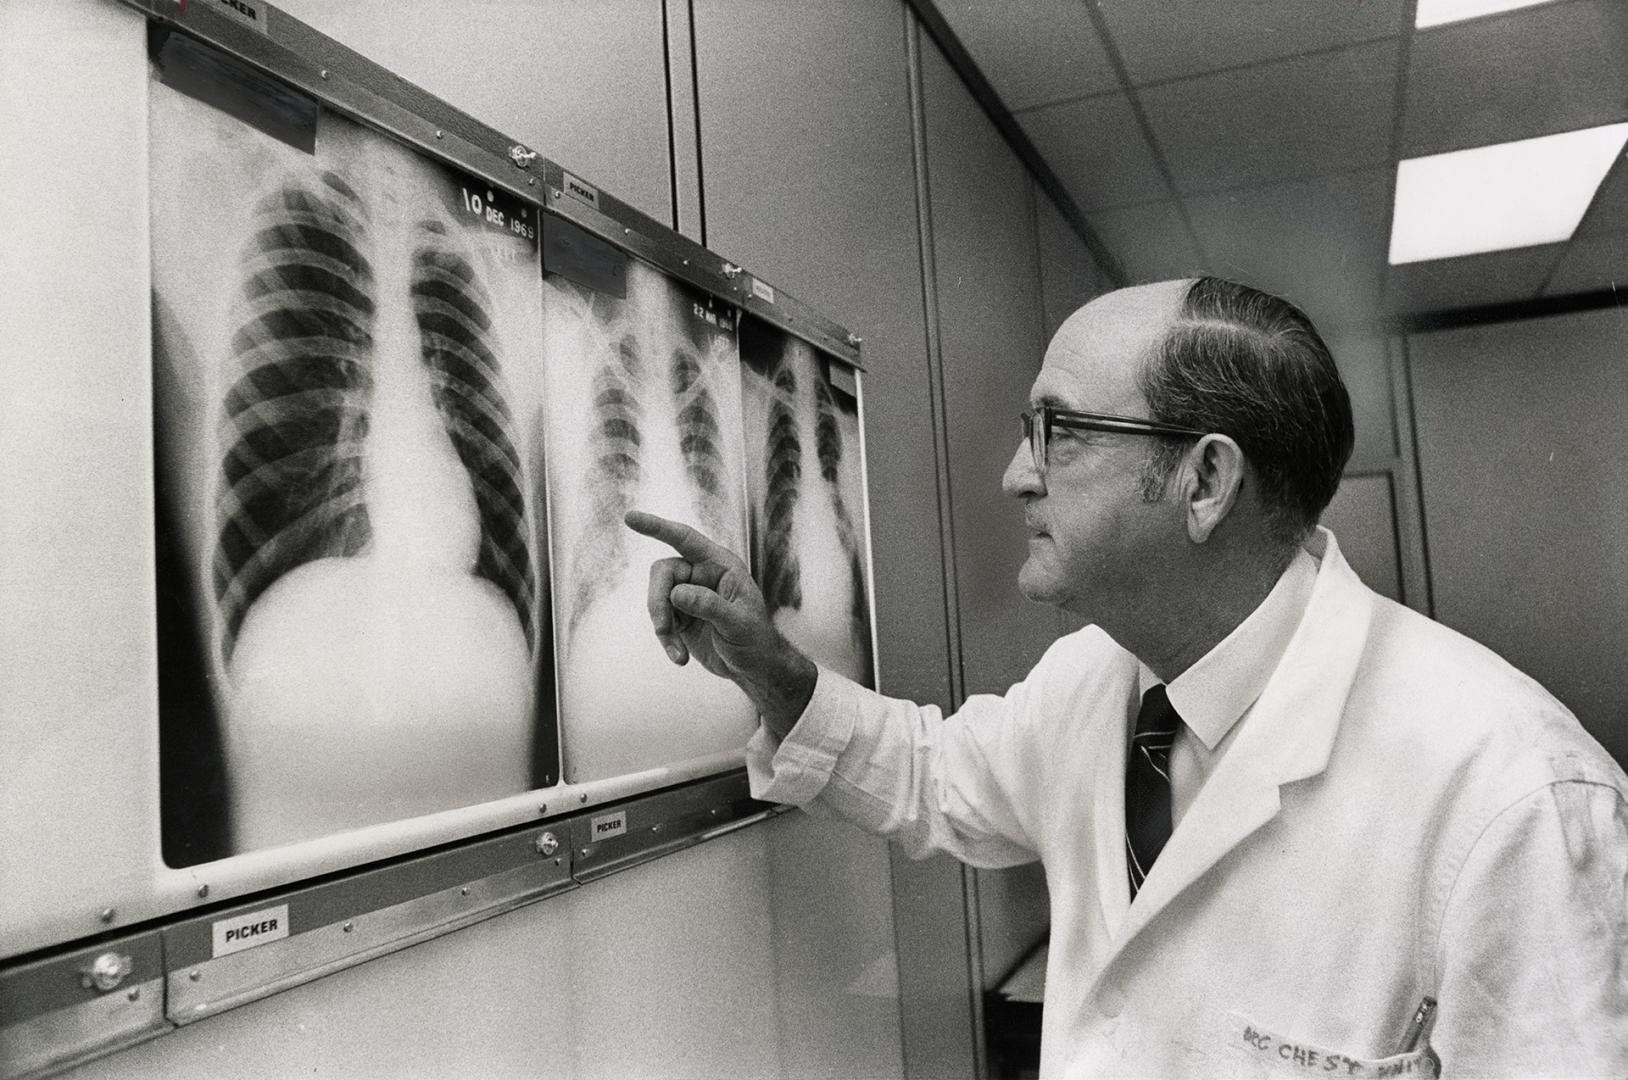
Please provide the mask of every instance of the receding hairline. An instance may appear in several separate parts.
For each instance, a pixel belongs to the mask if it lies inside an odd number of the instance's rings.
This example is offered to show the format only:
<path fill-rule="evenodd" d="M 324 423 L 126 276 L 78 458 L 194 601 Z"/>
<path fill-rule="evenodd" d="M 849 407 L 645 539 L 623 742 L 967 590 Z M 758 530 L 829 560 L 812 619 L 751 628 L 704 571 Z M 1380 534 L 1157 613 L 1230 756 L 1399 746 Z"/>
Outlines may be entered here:
<path fill-rule="evenodd" d="M 1175 335 L 1185 331 L 1207 331 L 1230 335 L 1241 335 L 1265 344 L 1282 338 L 1283 332 L 1270 330 L 1238 319 L 1195 311 L 1195 290 L 1206 281 L 1219 281 L 1224 279 L 1189 278 L 1149 284 L 1183 286 L 1177 308 L 1165 325 L 1164 333 L 1153 343 L 1150 353 L 1144 358 L 1144 372 L 1151 374 L 1151 367 L 1158 363 L 1164 350 L 1170 345 Z M 1301 318 L 1315 334 L 1316 330 L 1308 317 L 1286 298 L 1245 285 L 1261 296 L 1285 304 L 1299 313 Z M 1143 288 L 1148 286 L 1133 286 L 1130 288 Z"/>
<path fill-rule="evenodd" d="M 1053 336 L 1051 346 L 1070 353 L 1078 350 L 1084 343 L 1077 338 L 1093 339 L 1101 325 L 1098 320 L 1130 317 L 1120 325 L 1127 330 L 1135 329 L 1145 331 L 1146 340 L 1140 343 L 1135 355 L 1140 368 L 1156 357 L 1171 333 L 1183 324 L 1189 295 L 1200 278 L 1187 278 L 1145 283 L 1115 289 L 1094 298 L 1073 311 L 1060 325 Z M 1092 333 L 1085 332 L 1086 324 L 1091 326 Z"/>

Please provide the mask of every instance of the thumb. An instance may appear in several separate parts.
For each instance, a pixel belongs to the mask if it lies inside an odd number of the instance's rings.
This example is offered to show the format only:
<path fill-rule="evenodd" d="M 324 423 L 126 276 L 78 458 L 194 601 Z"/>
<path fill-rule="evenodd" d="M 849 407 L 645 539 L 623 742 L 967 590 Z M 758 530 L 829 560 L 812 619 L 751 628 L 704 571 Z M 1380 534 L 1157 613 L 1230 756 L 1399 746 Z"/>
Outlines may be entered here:
<path fill-rule="evenodd" d="M 674 608 L 685 614 L 701 619 L 710 624 L 726 638 L 735 639 L 739 637 L 745 620 L 740 612 L 714 590 L 699 585 L 686 583 L 674 586 L 670 593 L 670 601 Z"/>

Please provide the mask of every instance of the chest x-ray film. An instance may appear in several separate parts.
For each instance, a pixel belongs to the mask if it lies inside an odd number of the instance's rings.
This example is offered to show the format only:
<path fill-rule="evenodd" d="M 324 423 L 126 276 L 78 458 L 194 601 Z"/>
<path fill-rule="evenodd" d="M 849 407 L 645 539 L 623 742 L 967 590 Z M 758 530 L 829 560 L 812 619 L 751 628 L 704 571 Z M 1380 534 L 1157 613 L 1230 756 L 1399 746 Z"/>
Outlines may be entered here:
<path fill-rule="evenodd" d="M 543 498 L 541 290 L 536 209 L 334 113 L 322 112 L 311 154 L 153 80 L 150 103 L 161 757 L 165 861 L 176 866 L 484 802 L 559 781 Z"/>
<path fill-rule="evenodd" d="M 685 522 L 740 553 L 747 543 L 740 378 L 734 310 L 630 257 L 625 263 L 625 296 L 585 286 L 558 274 L 545 274 L 546 396 L 549 420 L 549 467 L 561 721 L 567 780 L 577 782 L 630 773 L 740 747 L 753 730 L 756 715 L 739 689 L 692 663 L 682 669 L 671 664 L 651 630 L 646 599 L 650 565 L 674 552 L 624 527 L 623 514 L 635 507 Z"/>
<path fill-rule="evenodd" d="M 840 367 L 802 340 L 746 314 L 739 331 L 743 374 L 753 566 L 775 623 L 788 638 L 818 662 L 865 685 L 874 685 L 872 642 L 858 405 L 851 370 Z"/>

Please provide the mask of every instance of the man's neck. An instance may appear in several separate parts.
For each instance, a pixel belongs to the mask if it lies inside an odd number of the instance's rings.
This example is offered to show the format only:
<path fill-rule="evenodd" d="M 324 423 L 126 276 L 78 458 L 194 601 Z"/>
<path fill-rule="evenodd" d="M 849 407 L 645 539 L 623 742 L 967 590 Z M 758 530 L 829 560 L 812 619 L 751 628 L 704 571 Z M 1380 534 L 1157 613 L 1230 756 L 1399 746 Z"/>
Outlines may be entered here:
<path fill-rule="evenodd" d="M 1170 582 L 1165 597 L 1157 598 L 1140 613 L 1139 625 L 1108 632 L 1166 683 L 1174 680 L 1219 644 L 1264 601 L 1281 576 L 1284 567 L 1255 563 L 1248 565 L 1213 566 L 1186 582 Z"/>

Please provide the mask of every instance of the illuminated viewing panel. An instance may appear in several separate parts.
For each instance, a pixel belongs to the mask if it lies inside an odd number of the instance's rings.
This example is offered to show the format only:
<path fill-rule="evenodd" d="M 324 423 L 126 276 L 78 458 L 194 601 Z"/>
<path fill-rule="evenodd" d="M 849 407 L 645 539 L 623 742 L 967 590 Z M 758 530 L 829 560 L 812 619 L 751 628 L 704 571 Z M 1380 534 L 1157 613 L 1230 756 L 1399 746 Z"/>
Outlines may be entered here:
<path fill-rule="evenodd" d="M 741 327 L 754 567 L 777 627 L 816 661 L 863 684 L 875 686 L 870 610 L 858 404 L 851 371 L 829 361 L 805 342 L 747 315 Z"/>
<path fill-rule="evenodd" d="M 543 346 L 536 210 L 346 119 L 324 111 L 312 155 L 154 81 L 150 101 L 161 755 L 165 861 L 178 866 L 488 801 L 558 781 L 546 535 L 540 368 Z"/>
<path fill-rule="evenodd" d="M 1398 166 L 1389 260 L 1392 265 L 1564 241 L 1571 237 L 1628 137 L 1628 124 L 1622 123 L 1404 160 Z"/>
<path fill-rule="evenodd" d="M 578 782 L 647 769 L 744 745 L 756 724 L 756 714 L 742 691 L 693 662 L 681 668 L 671 663 L 652 631 L 646 601 L 650 565 L 673 551 L 626 528 L 622 515 L 634 507 L 682 521 L 738 552 L 746 551 L 741 401 L 735 309 L 624 255 L 621 296 L 548 273 L 545 280 L 546 391 L 550 436 L 549 477 L 553 499 L 553 556 L 559 576 L 554 608 L 560 633 L 560 695 L 567 780 Z"/>

